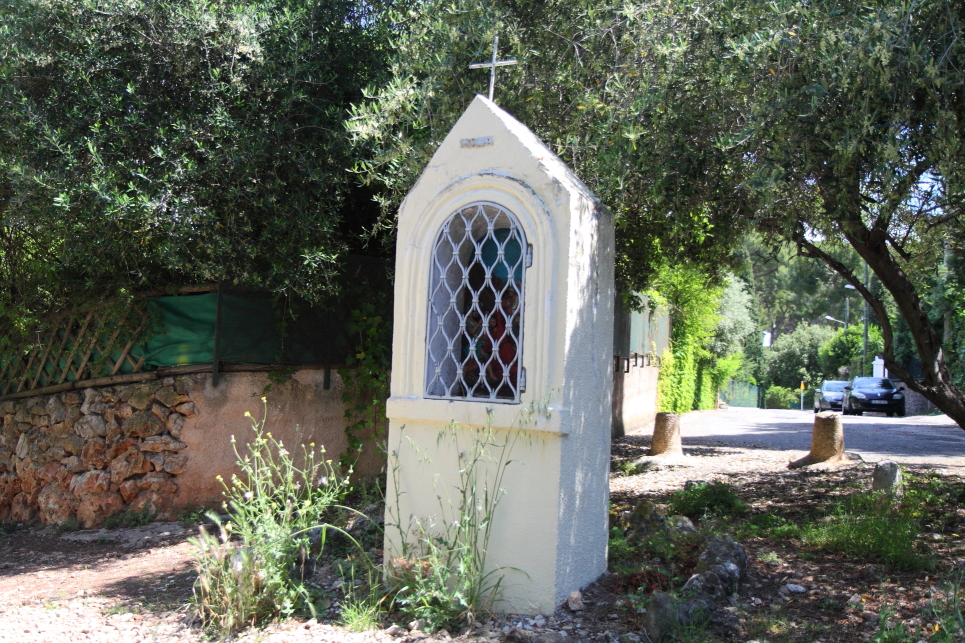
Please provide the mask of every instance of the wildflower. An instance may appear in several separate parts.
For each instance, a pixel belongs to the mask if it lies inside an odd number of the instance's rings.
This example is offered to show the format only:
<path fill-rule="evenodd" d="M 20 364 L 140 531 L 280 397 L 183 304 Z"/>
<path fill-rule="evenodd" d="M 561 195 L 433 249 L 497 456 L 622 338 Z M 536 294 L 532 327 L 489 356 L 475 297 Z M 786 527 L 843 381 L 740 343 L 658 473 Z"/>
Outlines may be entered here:
<path fill-rule="evenodd" d="M 248 500 L 252 499 L 254 494 L 252 492 L 248 491 L 243 494 L 244 499 Z"/>
<path fill-rule="evenodd" d="M 322 476 L 319 481 L 319 485 L 322 486 L 327 486 L 328 484 L 328 480 L 327 476 Z"/>
<path fill-rule="evenodd" d="M 247 410 L 244 414 L 244 417 L 248 417 L 248 418 L 252 417 L 250 412 L 248 411 Z"/>
<path fill-rule="evenodd" d="M 266 402 L 266 397 L 264 396 L 262 396 L 261 399 L 262 402 Z"/>

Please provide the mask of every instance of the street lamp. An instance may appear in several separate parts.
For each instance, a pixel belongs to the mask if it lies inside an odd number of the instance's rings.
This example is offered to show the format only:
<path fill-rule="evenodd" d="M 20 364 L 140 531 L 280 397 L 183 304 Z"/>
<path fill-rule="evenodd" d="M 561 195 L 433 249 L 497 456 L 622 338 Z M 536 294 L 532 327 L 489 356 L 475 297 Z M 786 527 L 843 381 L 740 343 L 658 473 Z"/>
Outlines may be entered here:
<path fill-rule="evenodd" d="M 825 318 L 827 320 L 841 324 L 847 327 L 847 323 L 843 321 L 834 318 L 829 315 L 826 315 Z"/>
<path fill-rule="evenodd" d="M 865 374 L 864 369 L 867 362 L 868 344 L 869 312 L 867 299 L 864 300 L 863 329 L 863 353 L 861 369 L 861 375 Z M 866 289 L 869 287 L 869 268 L 867 263 L 864 264 L 864 285 Z M 855 286 L 851 284 L 846 284 L 845 288 L 856 290 Z"/>

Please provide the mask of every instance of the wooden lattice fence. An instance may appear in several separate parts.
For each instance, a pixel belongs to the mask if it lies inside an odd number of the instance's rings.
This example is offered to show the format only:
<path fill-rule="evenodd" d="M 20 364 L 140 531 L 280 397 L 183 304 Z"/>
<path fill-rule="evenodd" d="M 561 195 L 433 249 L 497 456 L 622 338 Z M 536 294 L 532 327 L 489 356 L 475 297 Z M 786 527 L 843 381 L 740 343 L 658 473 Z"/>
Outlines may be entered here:
<path fill-rule="evenodd" d="M 0 397 L 68 384 L 73 382 L 142 372 L 145 356 L 132 353 L 150 325 L 149 318 L 143 303 L 135 303 L 119 316 L 114 308 L 49 320 L 32 330 L 37 342 L 26 351 L 12 351 L 5 355 L 0 355 Z"/>

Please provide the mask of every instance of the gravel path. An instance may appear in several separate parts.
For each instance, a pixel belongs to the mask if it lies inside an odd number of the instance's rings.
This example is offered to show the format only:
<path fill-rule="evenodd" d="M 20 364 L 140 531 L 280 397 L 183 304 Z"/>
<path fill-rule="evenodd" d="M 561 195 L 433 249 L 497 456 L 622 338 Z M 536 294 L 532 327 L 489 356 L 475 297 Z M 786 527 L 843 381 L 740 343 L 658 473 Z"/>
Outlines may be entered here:
<path fill-rule="evenodd" d="M 0 643 L 60 643 L 67 640 L 136 643 L 198 642 L 206 640 L 186 608 L 194 576 L 192 546 L 185 540 L 193 533 L 175 523 L 156 523 L 135 529 L 61 534 L 52 529 L 24 530 L 0 537 Z M 611 493 L 626 500 L 682 488 L 688 480 L 726 479 L 733 483 L 762 478 L 798 479 L 801 473 L 787 471 L 787 463 L 802 456 L 808 447 L 812 414 L 789 411 L 768 412 L 746 409 L 687 414 L 682 425 L 686 463 L 652 467 L 639 475 L 611 474 Z M 965 458 L 937 452 L 940 447 L 953 451 L 965 442 L 965 433 L 941 418 L 908 418 L 902 423 L 887 418 L 847 418 L 846 448 L 858 452 L 867 461 L 854 466 L 870 469 L 870 462 L 888 455 L 914 468 L 938 470 L 965 475 Z M 514 627 L 555 634 L 556 640 L 599 639 L 612 626 L 612 609 L 601 600 L 599 614 L 574 615 L 563 610 L 543 620 L 507 617 L 483 625 L 461 641 L 507 639 L 505 632 Z M 382 631 L 355 634 L 327 624 L 311 621 L 274 624 L 267 629 L 244 633 L 237 639 L 246 643 L 265 642 L 337 641 L 344 643 L 432 640 L 447 640 L 446 634 L 427 637 L 416 632 L 397 639 Z M 647 452 L 651 433 L 645 429 L 614 442 L 614 462 L 631 461 Z M 915 439 L 924 441 L 923 447 L 908 444 Z M 866 448 L 869 440 L 873 440 L 874 449 Z"/>

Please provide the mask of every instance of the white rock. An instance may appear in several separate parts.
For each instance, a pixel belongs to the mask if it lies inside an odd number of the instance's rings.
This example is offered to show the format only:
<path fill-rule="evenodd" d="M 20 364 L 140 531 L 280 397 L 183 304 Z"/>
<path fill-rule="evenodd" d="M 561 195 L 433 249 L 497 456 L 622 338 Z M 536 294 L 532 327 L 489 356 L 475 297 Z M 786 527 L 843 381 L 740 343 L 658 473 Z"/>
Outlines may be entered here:
<path fill-rule="evenodd" d="M 567 600 L 567 605 L 569 609 L 576 612 L 585 610 L 581 592 L 577 590 L 570 593 L 570 594 Z"/>
<path fill-rule="evenodd" d="M 795 593 L 804 593 L 807 591 L 805 587 L 795 584 L 788 584 L 784 586 L 788 592 Z"/>

